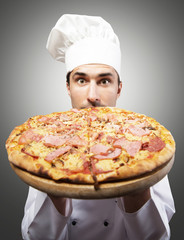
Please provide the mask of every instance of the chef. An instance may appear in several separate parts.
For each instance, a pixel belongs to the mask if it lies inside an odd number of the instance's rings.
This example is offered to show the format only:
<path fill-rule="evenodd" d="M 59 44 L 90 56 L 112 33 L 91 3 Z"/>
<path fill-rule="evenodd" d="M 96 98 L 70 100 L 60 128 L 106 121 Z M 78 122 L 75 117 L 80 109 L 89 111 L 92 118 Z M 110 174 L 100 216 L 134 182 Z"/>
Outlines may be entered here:
<path fill-rule="evenodd" d="M 23 239 L 42 240 L 92 240 L 96 239 L 107 240 L 144 240 L 148 239 L 153 240 L 161 239 L 163 240 L 170 239 L 170 231 L 169 222 L 175 211 L 174 204 L 167 176 L 152 187 L 123 197 L 94 200 L 85 200 L 57 197 L 53 196 L 29 187 L 29 192 L 25 207 L 24 217 L 22 223 L 22 233 Z M 100 106 L 115 106 L 122 89 L 122 84 L 120 80 L 121 54 L 119 41 L 110 24 L 100 17 L 69 14 L 64 14 L 57 22 L 51 31 L 47 43 L 47 48 L 54 59 L 65 63 L 67 72 L 67 87 L 68 93 L 71 99 L 72 107 L 77 109 Z"/>

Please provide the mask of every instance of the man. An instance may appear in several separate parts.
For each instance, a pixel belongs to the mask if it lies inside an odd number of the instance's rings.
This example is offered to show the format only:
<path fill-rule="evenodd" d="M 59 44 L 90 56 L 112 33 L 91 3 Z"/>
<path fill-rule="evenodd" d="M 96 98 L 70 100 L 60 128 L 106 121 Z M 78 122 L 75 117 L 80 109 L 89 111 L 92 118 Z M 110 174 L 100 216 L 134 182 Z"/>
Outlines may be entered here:
<path fill-rule="evenodd" d="M 28 197 L 25 208 L 25 213 L 22 224 L 22 233 L 24 239 L 33 239 L 37 240 L 42 239 L 72 239 L 78 240 L 110 239 L 121 240 L 125 239 L 138 240 L 150 239 L 153 240 L 170 238 L 170 233 L 169 222 L 174 212 L 174 204 L 167 177 L 166 177 L 154 186 L 141 192 L 114 199 L 90 200 L 77 200 L 51 196 L 30 187 Z M 74 15 L 65 15 L 60 18 L 51 32 L 48 39 L 47 47 L 52 56 L 57 60 L 65 62 L 67 70 L 67 89 L 72 103 L 72 107 L 77 109 L 100 106 L 115 106 L 122 89 L 122 84 L 120 80 L 120 72 L 121 58 L 119 42 L 117 37 L 108 23 L 101 18 L 97 17 Z"/>

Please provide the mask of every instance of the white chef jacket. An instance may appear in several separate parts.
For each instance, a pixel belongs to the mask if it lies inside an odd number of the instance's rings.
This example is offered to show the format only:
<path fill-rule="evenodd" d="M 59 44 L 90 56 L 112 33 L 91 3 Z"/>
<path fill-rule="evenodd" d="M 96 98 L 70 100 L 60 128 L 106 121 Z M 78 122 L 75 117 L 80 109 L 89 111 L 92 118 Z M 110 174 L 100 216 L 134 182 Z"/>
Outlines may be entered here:
<path fill-rule="evenodd" d="M 170 231 L 169 222 L 175 211 L 174 203 L 167 176 L 151 188 L 151 199 L 140 209 L 136 212 L 132 213 L 125 213 L 123 202 L 123 197 L 119 198 L 96 200 L 87 200 L 67 199 L 66 210 L 65 216 L 61 215 L 56 209 L 49 197 L 44 193 L 30 187 L 27 201 L 25 207 L 25 214 L 22 223 L 22 233 L 23 239 L 38 240 L 95 240 L 99 239 L 104 240 L 145 240 L 170 239 Z"/>

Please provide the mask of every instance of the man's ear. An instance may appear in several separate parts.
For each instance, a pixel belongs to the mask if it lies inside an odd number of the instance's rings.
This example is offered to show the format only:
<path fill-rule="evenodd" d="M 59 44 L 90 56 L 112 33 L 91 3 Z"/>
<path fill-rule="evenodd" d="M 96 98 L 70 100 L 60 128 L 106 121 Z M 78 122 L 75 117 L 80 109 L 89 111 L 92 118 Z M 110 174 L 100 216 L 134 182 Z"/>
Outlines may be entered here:
<path fill-rule="evenodd" d="M 118 87 L 117 96 L 118 98 L 120 96 L 122 88 L 122 82 L 120 82 Z"/>
<path fill-rule="evenodd" d="M 67 91 L 69 96 L 71 96 L 70 89 L 70 87 L 67 81 L 66 83 Z"/>

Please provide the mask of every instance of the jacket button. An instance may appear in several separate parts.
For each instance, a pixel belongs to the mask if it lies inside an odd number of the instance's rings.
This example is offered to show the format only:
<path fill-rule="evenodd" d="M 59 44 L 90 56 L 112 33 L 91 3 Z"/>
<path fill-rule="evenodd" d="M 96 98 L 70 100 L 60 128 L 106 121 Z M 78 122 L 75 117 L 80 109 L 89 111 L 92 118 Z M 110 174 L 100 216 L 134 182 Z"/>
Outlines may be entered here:
<path fill-rule="evenodd" d="M 104 221 L 104 226 L 106 226 L 106 227 L 110 224 L 106 221 Z"/>
<path fill-rule="evenodd" d="M 78 223 L 74 220 L 72 222 L 73 227 L 74 226 Z"/>

